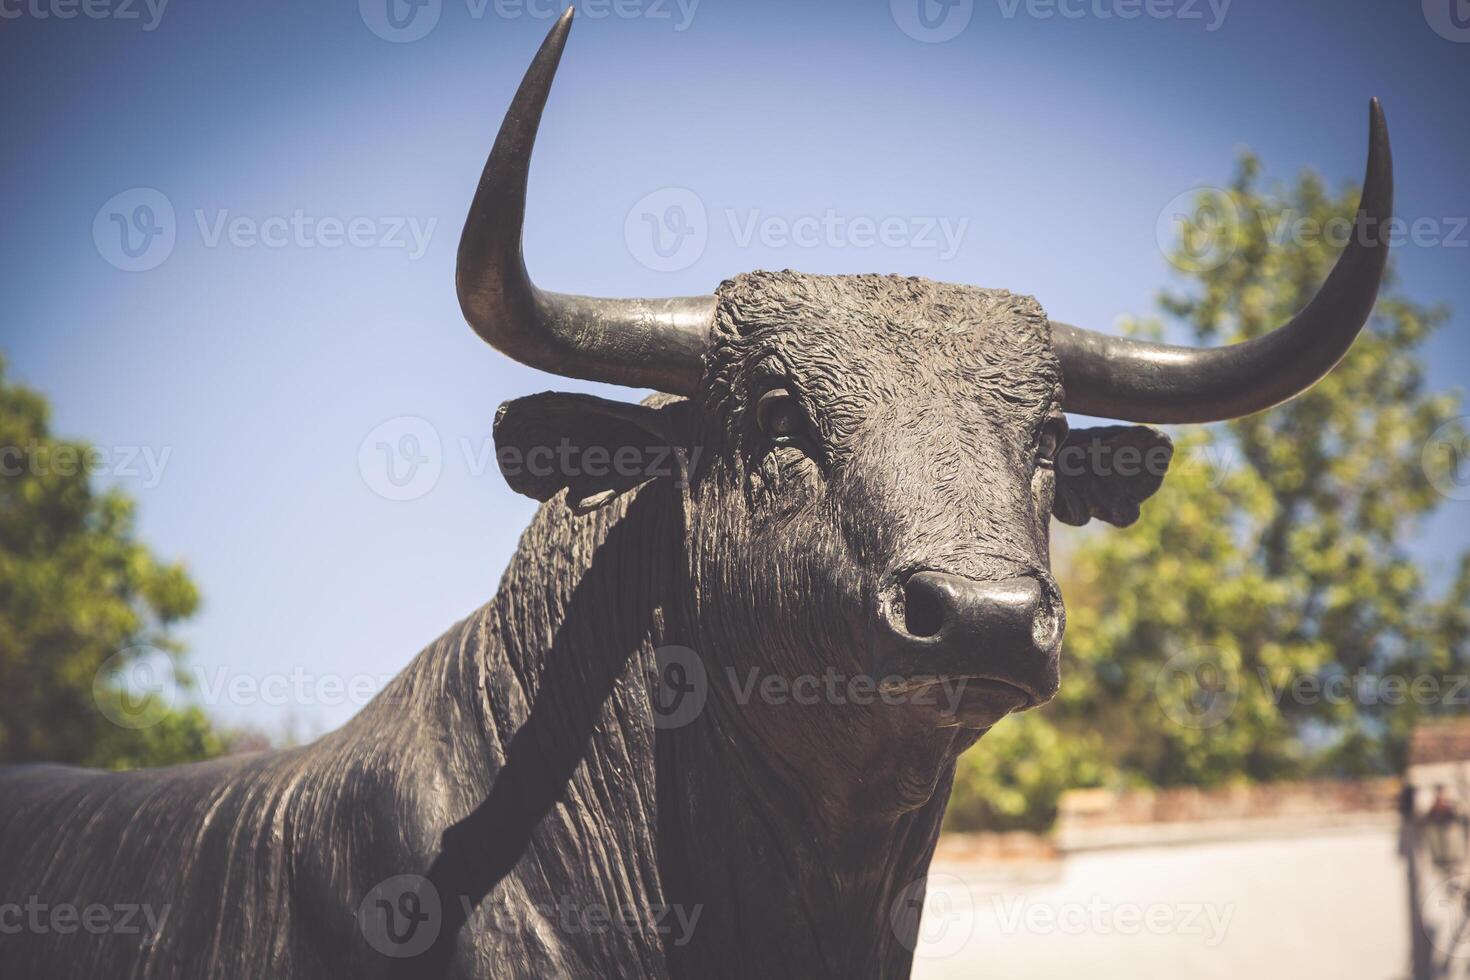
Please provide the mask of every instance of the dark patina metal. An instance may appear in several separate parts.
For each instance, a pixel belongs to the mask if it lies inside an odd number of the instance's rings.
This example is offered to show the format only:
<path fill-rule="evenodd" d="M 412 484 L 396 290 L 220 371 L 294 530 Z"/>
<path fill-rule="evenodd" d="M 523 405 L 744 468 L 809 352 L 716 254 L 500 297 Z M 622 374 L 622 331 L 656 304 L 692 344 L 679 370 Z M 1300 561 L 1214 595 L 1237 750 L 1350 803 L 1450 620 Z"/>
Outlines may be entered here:
<path fill-rule="evenodd" d="M 0 902 L 131 909 L 152 932 L 0 931 L 0 976 L 189 979 L 209 977 L 894 977 L 908 974 L 927 874 L 958 755 L 1005 715 L 1046 702 L 1058 691 L 1065 609 L 1049 567 L 1049 521 L 1131 523 L 1165 476 L 1170 440 L 1144 425 L 1067 430 L 1063 409 L 1132 421 L 1203 422 L 1260 410 L 1294 396 L 1333 368 L 1368 318 L 1383 269 L 1392 177 L 1386 128 L 1376 102 L 1359 232 L 1315 299 L 1289 325 L 1253 341 L 1206 351 L 1142 344 L 1051 322 L 1031 297 L 910 277 L 757 272 L 734 276 L 707 297 L 618 301 L 541 292 L 526 275 L 520 244 L 531 146 L 572 18 L 569 10 L 541 47 L 506 116 L 470 210 L 459 252 L 458 293 L 468 322 L 501 352 L 556 374 L 658 389 L 644 405 L 548 391 L 502 405 L 494 423 L 499 463 L 513 489 L 545 502 L 526 531 L 494 598 L 425 650 L 348 725 L 306 747 L 154 771 L 109 774 L 41 765 L 0 770 Z M 565 444 L 584 452 L 575 466 L 529 464 Z"/>

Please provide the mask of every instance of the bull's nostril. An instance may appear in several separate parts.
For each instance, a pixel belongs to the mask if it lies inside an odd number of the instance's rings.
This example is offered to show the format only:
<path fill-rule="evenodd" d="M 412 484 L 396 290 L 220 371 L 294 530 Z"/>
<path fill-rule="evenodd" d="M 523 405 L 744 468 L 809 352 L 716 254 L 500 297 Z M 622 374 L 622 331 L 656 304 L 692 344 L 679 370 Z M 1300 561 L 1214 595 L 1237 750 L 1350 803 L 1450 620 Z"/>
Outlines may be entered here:
<path fill-rule="evenodd" d="M 904 618 L 906 631 L 913 636 L 924 638 L 936 636 L 941 630 L 945 621 L 945 611 L 936 594 L 930 589 L 917 587 L 915 582 L 910 582 L 904 591 Z"/>

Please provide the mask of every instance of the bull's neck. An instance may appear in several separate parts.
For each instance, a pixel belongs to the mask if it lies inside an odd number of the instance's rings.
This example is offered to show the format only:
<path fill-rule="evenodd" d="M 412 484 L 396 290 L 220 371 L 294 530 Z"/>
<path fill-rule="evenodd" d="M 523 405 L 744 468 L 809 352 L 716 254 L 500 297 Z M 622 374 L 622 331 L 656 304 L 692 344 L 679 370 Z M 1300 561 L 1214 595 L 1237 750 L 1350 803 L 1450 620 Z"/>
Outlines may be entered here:
<path fill-rule="evenodd" d="M 903 815 L 876 820 L 822 805 L 771 775 L 721 769 L 709 746 L 672 748 L 661 744 L 660 767 L 671 754 L 686 752 L 702 759 L 676 762 L 672 773 L 660 772 L 660 844 L 664 887 L 671 903 L 701 907 L 700 930 L 688 947 L 667 949 L 675 976 L 866 977 L 907 977 L 924 879 L 931 859 L 953 770 L 947 767 L 932 801 Z"/>
<path fill-rule="evenodd" d="M 695 923 L 688 935 L 665 935 L 665 953 L 673 976 L 904 977 L 910 963 L 916 887 L 927 871 L 953 773 L 952 762 L 937 761 L 923 779 L 930 791 L 920 800 L 897 801 L 898 786 L 860 787 L 870 773 L 855 770 L 847 787 L 775 766 L 752 735 L 714 708 L 675 728 L 656 725 L 649 689 L 661 646 L 692 645 L 683 621 L 684 558 L 672 490 L 653 484 L 591 517 L 573 518 L 557 504 L 541 509 L 484 616 L 487 749 L 499 769 L 492 795 L 500 795 L 521 744 L 536 743 L 536 757 L 561 761 L 537 768 L 537 781 L 509 793 L 538 801 L 525 818 L 543 823 L 527 847 L 557 848 L 544 829 L 549 808 L 565 798 L 623 799 L 620 821 L 643 821 L 643 826 L 582 827 L 566 841 L 567 851 L 538 858 L 575 862 L 579 835 L 608 835 L 615 841 L 604 853 L 619 856 L 621 878 L 642 882 L 640 901 L 678 909 L 665 920 Z M 552 783 L 605 780 L 603 785 L 566 792 Z M 566 812 L 561 824 L 587 822 L 588 814 Z M 594 869 L 572 870 L 592 889 Z M 833 761 L 814 757 L 818 770 Z"/>
<path fill-rule="evenodd" d="M 701 907 L 700 930 L 691 944 L 667 949 L 675 976 L 864 977 L 905 977 L 909 972 L 923 890 L 953 776 L 951 753 L 927 753 L 928 760 L 905 767 L 848 769 L 851 759 L 836 759 L 814 747 L 807 771 L 791 772 L 739 725 L 723 724 L 719 711 L 708 709 L 688 725 L 659 732 L 659 842 L 664 890 L 672 904 Z M 903 783 L 925 783 L 921 792 Z"/>

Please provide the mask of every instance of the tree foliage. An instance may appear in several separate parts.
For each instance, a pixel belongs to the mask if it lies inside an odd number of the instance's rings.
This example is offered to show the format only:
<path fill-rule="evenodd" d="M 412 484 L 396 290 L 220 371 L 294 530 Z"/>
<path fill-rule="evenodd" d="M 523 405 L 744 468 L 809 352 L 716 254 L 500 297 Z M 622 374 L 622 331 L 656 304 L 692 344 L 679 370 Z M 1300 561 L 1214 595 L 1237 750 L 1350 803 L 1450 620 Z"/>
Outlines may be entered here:
<path fill-rule="evenodd" d="M 166 693 L 139 695 L 117 681 L 120 674 L 145 659 L 161 660 L 166 669 L 183 652 L 168 628 L 192 614 L 200 604 L 197 588 L 181 565 L 159 561 L 135 536 L 135 503 L 118 489 L 94 486 L 88 463 L 90 446 L 53 437 L 49 429 L 49 406 L 40 394 L 9 381 L 0 359 L 0 763 L 47 761 L 115 768 L 158 765 L 207 757 L 221 752 L 222 742 L 198 707 L 172 708 Z"/>
<path fill-rule="evenodd" d="M 1470 553 L 1462 556 L 1447 588 L 1436 592 L 1404 545 L 1425 517 L 1448 501 L 1427 476 L 1426 447 L 1437 441 L 1465 447 L 1457 394 L 1430 390 L 1425 378 L 1424 343 L 1448 315 L 1400 294 L 1391 270 L 1369 326 L 1337 369 L 1309 392 L 1274 410 L 1216 426 L 1175 430 L 1175 465 L 1136 526 L 1087 532 L 1060 570 L 1069 613 L 1061 696 L 1029 719 L 1007 719 L 961 760 L 954 805 L 967 827 L 1046 824 L 1062 788 L 1105 781 L 1207 786 L 1229 781 L 1393 772 L 1403 767 L 1408 732 L 1419 717 L 1467 711 L 1463 679 L 1470 671 Z M 1232 343 L 1267 333 L 1307 303 L 1341 251 L 1359 196 L 1355 187 L 1334 194 L 1312 172 L 1267 192 L 1257 157 L 1241 158 L 1230 188 L 1206 193 L 1182 231 L 1174 264 L 1186 273 L 1186 287 L 1160 297 L 1162 317 L 1129 325 L 1133 333 L 1159 336 L 1165 322 L 1195 343 Z M 1061 744 L 1060 763 L 1036 762 L 1027 752 L 1058 752 Z"/>

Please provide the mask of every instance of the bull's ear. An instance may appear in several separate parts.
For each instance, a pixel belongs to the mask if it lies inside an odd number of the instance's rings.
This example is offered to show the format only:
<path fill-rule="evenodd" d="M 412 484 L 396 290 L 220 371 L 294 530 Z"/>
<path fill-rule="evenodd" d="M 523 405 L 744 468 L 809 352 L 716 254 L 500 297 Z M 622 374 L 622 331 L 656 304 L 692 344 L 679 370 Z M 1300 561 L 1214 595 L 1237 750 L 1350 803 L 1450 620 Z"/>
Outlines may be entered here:
<path fill-rule="evenodd" d="M 686 403 L 681 401 L 656 407 L 614 401 L 588 395 L 545 392 L 503 403 L 497 411 L 493 429 L 499 468 L 512 490 L 544 502 L 566 488 L 568 506 L 580 514 L 600 508 L 621 494 L 660 476 L 687 477 L 683 435 Z"/>
<path fill-rule="evenodd" d="M 1171 440 L 1164 434 L 1146 426 L 1108 426 L 1072 430 L 1058 450 L 1055 458 L 1056 488 L 1053 513 L 1061 522 L 1081 526 L 1094 517 L 1118 526 L 1128 526 L 1138 520 L 1141 504 L 1159 488 L 1174 453 Z"/>

